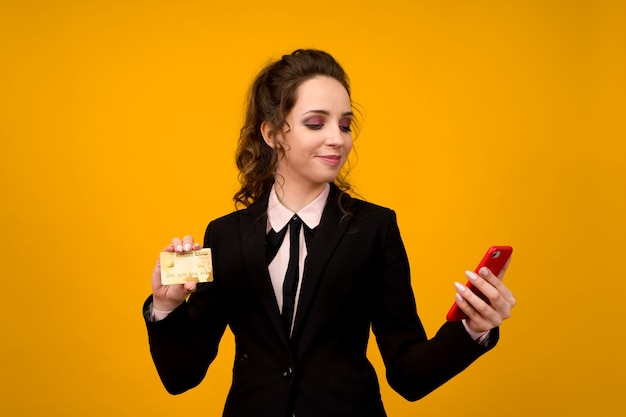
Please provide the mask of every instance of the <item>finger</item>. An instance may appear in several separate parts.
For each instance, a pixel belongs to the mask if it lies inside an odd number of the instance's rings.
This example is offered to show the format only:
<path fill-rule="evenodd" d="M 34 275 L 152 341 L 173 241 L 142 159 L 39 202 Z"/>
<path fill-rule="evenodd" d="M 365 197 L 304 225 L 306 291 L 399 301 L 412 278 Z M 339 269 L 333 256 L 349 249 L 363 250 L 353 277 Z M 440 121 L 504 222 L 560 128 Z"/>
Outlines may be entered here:
<path fill-rule="evenodd" d="M 164 252 L 174 252 L 176 249 L 174 244 L 170 244 L 170 245 L 166 247 L 161 251 Z"/>
<path fill-rule="evenodd" d="M 463 297 L 473 292 L 459 283 L 455 283 L 457 290 L 457 294 L 455 294 L 456 300 L 456 304 L 467 317 L 466 322 L 471 329 L 478 332 L 489 330 L 496 326 L 483 316 L 469 301 Z M 484 303 L 479 297 L 475 297 L 478 301 Z"/>
<path fill-rule="evenodd" d="M 501 294 L 487 281 L 475 273 L 470 271 L 466 271 L 466 275 L 472 285 L 479 293 L 479 294 L 458 283 L 454 283 L 458 294 L 465 301 L 470 312 L 464 311 L 470 318 L 477 319 L 481 316 L 491 321 L 495 320 L 500 322 L 499 318 L 493 316 L 499 314 L 491 304 L 501 305 L 503 298 Z"/>
<path fill-rule="evenodd" d="M 511 308 L 515 305 L 515 301 L 510 291 L 487 269 L 480 270 L 482 277 L 470 271 L 466 271 L 466 275 L 472 284 L 485 298 L 482 297 L 469 290 L 464 286 L 458 283 L 454 283 L 457 289 L 457 303 L 464 312 L 473 322 L 471 327 L 487 329 L 500 325 L 502 321 L 510 317 Z M 500 286 L 497 290 L 492 283 Z"/>
<path fill-rule="evenodd" d="M 158 257 L 152 274 L 152 283 L 153 289 L 159 287 L 161 283 L 161 273 L 160 260 Z"/>
<path fill-rule="evenodd" d="M 174 237 L 171 242 L 171 244 L 175 249 L 176 252 L 182 252 L 184 248 L 183 247 L 182 240 L 178 237 Z"/>
<path fill-rule="evenodd" d="M 194 243 L 194 241 L 193 237 L 189 235 L 185 235 L 183 238 L 182 242 L 183 250 L 185 251 L 191 251 Z"/>
<path fill-rule="evenodd" d="M 506 286 L 502 285 L 502 287 L 498 289 L 500 295 L 497 299 L 490 300 L 492 306 L 498 313 L 503 319 L 509 318 L 511 314 L 511 310 L 516 304 L 516 300 L 510 290 Z"/>
<path fill-rule="evenodd" d="M 515 303 L 515 301 L 511 291 L 510 291 L 502 281 L 503 274 L 502 270 L 499 275 L 495 276 L 488 268 L 484 267 L 479 270 L 480 276 L 485 279 L 485 281 L 496 289 L 498 293 L 491 293 L 491 291 L 488 287 L 481 287 L 480 291 L 487 296 L 490 300 L 494 301 L 489 295 L 491 294 L 495 297 L 501 296 L 507 301 Z M 506 269 L 508 262 L 507 263 L 503 269 Z"/>
<path fill-rule="evenodd" d="M 494 286 L 501 282 L 501 281 L 498 276 L 494 275 L 492 271 L 489 268 L 485 267 L 481 267 L 478 272 L 478 275 L 483 278 L 483 279 L 489 283 Z"/>
<path fill-rule="evenodd" d="M 184 284 L 184 291 L 188 294 L 190 294 L 196 291 L 197 287 L 197 283 L 195 282 L 187 282 L 185 283 Z"/>
<path fill-rule="evenodd" d="M 475 272 L 469 271 L 465 271 L 465 274 L 471 284 L 480 294 L 478 297 L 481 295 L 488 300 L 491 300 L 492 297 L 499 297 L 499 292 L 493 285 L 501 282 L 486 268 L 481 268 L 479 272 L 481 275 L 476 274 Z"/>
<path fill-rule="evenodd" d="M 461 307 L 466 314 L 470 311 L 483 310 L 488 307 L 488 303 L 485 301 L 466 286 L 456 281 L 454 284 L 457 291 L 457 303 Z"/>

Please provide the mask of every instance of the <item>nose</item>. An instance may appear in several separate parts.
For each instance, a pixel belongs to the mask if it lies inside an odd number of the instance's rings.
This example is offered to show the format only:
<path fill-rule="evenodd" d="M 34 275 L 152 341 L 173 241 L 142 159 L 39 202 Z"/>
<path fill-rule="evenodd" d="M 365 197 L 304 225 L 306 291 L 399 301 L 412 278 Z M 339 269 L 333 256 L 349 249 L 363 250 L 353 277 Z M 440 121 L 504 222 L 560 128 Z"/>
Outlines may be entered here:
<path fill-rule="evenodd" d="M 346 140 L 345 135 L 351 133 L 342 131 L 340 127 L 337 126 L 330 129 L 327 136 L 326 144 L 333 147 L 338 147 L 343 146 Z"/>

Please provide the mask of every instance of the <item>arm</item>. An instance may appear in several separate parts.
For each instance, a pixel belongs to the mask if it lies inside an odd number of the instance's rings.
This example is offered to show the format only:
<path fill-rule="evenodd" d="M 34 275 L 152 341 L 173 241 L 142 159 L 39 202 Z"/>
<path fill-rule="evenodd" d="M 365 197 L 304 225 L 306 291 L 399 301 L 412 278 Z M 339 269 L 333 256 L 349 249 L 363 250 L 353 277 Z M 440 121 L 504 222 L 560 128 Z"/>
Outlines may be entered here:
<path fill-rule="evenodd" d="M 160 281 L 160 265 L 158 261 L 152 276 L 153 295 L 144 303 L 144 316 L 146 320 L 151 354 L 159 375 L 167 391 L 173 394 L 181 393 L 199 384 L 203 379 L 210 364 L 216 356 L 218 345 L 227 324 L 220 313 L 219 290 L 217 283 L 187 283 L 182 285 L 161 286 Z M 198 250 L 202 245 L 193 244 L 193 240 L 187 236 L 182 242 L 176 238 L 166 251 Z M 163 319 L 155 322 L 150 315 L 152 305 L 157 310 L 172 311 Z"/>
<path fill-rule="evenodd" d="M 388 381 L 392 388 L 404 397 L 412 401 L 421 398 L 459 373 L 479 357 L 493 347 L 498 339 L 498 328 L 490 332 L 488 346 L 483 346 L 472 339 L 461 322 L 445 323 L 432 339 L 428 339 L 417 313 L 411 284 L 408 260 L 396 221 L 395 214 L 391 214 L 388 224 L 388 231 L 382 251 L 380 268 L 379 301 L 375 319 L 373 323 L 373 329 L 386 366 Z"/>

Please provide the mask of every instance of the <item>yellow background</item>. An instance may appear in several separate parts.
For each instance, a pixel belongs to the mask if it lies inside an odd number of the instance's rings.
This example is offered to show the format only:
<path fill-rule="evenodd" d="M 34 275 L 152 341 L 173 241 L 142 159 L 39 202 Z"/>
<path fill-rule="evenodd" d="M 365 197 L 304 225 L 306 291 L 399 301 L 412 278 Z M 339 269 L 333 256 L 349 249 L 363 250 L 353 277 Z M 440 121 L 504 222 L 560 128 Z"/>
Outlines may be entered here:
<path fill-rule="evenodd" d="M 200 239 L 209 220 L 232 211 L 231 197 L 237 186 L 233 157 L 246 87 L 266 60 L 299 47 L 317 47 L 333 53 L 352 77 L 354 98 L 364 110 L 364 128 L 356 143 L 358 154 L 351 178 L 365 199 L 396 209 L 410 259 L 419 311 L 430 335 L 436 331 L 454 297 L 453 280 L 464 281 L 463 269 L 472 269 L 489 244 L 510 244 L 516 248 L 506 281 L 519 300 L 512 318 L 504 324 L 499 346 L 445 386 L 419 402 L 409 404 L 388 388 L 375 344 L 370 345 L 389 415 L 623 416 L 624 356 L 624 256 L 626 229 L 626 8 L 623 1 L 349 1 L 67 1 L 1 0 L 0 5 L 0 232 L 1 294 L 0 311 L 0 415 L 5 416 L 123 416 L 220 415 L 230 380 L 233 338 L 226 335 L 218 357 L 201 386 L 176 398 L 164 392 L 150 359 L 140 306 L 150 291 L 150 274 L 159 252 L 174 235 L 191 233 Z"/>

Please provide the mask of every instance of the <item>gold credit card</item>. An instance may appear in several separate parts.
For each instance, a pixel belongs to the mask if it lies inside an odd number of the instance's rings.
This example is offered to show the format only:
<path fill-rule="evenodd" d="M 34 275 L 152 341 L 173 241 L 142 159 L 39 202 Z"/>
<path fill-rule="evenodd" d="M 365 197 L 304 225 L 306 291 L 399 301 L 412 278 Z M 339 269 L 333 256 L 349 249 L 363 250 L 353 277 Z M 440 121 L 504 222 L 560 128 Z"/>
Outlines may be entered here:
<path fill-rule="evenodd" d="M 211 248 L 205 248 L 199 250 L 179 253 L 175 252 L 160 252 L 161 280 L 162 285 L 182 284 L 186 282 L 213 282 L 213 277 Z"/>

